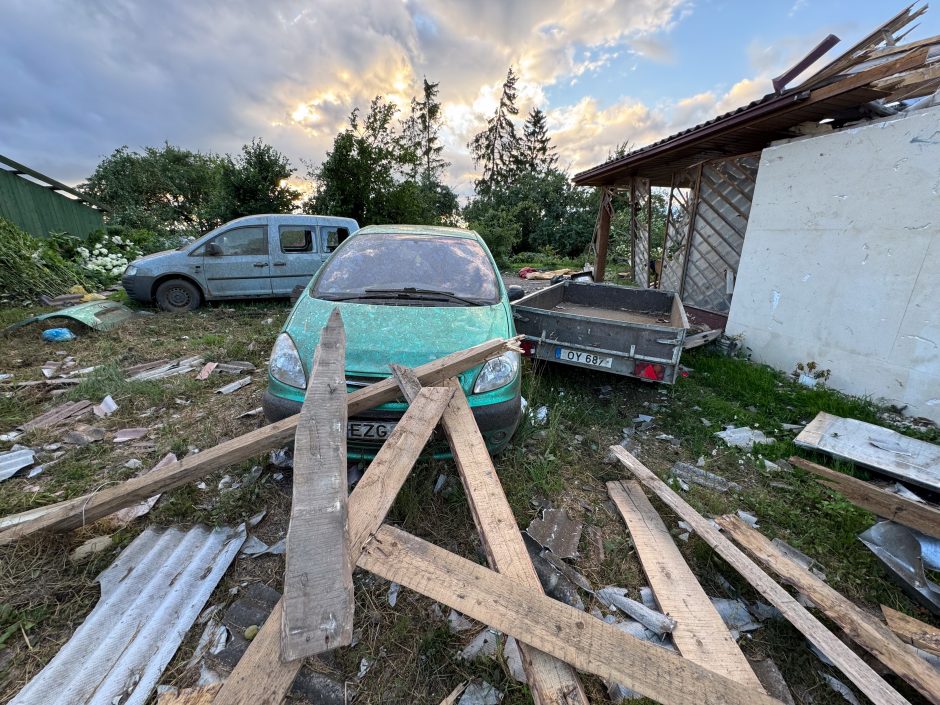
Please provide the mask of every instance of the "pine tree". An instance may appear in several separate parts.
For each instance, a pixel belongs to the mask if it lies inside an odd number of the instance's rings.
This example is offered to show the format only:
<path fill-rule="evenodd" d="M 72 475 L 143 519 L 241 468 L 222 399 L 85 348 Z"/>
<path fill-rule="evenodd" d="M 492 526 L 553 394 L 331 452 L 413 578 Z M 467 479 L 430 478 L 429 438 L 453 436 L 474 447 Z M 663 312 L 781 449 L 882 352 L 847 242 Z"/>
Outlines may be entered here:
<path fill-rule="evenodd" d="M 540 108 L 533 108 L 528 115 L 524 125 L 523 143 L 521 152 L 523 167 L 527 170 L 539 173 L 546 173 L 554 169 L 558 159 L 555 149 L 551 142 L 547 132 L 546 116 Z"/>
<path fill-rule="evenodd" d="M 423 101 L 413 101 L 413 110 L 417 108 L 417 124 L 420 134 L 420 140 L 417 152 L 420 158 L 423 170 L 422 176 L 425 183 L 435 182 L 441 173 L 450 164 L 440 157 L 444 147 L 439 142 L 439 131 L 442 124 L 441 103 L 437 100 L 439 83 L 430 83 L 425 76 L 423 80 Z"/>
<path fill-rule="evenodd" d="M 512 117 L 518 115 L 516 84 L 518 77 L 510 66 L 503 87 L 499 104 L 493 116 L 488 120 L 486 129 L 475 136 L 468 145 L 473 157 L 475 165 L 482 165 L 483 176 L 477 182 L 477 191 L 484 192 L 491 190 L 494 185 L 504 185 L 510 182 L 516 173 L 519 161 L 518 157 L 520 144 Z"/>

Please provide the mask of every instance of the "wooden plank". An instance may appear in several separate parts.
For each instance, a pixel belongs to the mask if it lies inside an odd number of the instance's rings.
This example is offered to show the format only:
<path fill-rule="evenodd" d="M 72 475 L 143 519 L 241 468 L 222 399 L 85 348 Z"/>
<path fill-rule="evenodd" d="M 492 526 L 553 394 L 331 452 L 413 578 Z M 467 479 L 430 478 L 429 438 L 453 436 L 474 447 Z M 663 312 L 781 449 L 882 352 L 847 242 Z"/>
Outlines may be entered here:
<path fill-rule="evenodd" d="M 819 464 L 795 456 L 788 459 L 791 464 L 816 475 L 819 482 L 841 493 L 851 502 L 884 518 L 911 528 L 933 537 L 940 538 L 940 509 L 916 502 L 879 488 L 869 483 L 833 470 Z"/>
<path fill-rule="evenodd" d="M 221 683 L 216 683 L 206 686 L 182 689 L 177 693 L 168 692 L 158 698 L 157 705 L 212 705 L 214 699 L 222 685 Z"/>
<path fill-rule="evenodd" d="M 940 673 L 918 656 L 877 619 L 863 611 L 822 580 L 788 558 L 767 538 L 735 516 L 728 515 L 717 519 L 718 523 L 741 545 L 765 565 L 806 596 L 825 614 L 843 629 L 847 635 L 920 692 L 934 705 L 940 705 Z"/>
<path fill-rule="evenodd" d="M 152 473 L 84 495 L 48 506 L 46 512 L 39 514 L 32 510 L 3 518 L 4 529 L 0 533 L 0 545 L 5 545 L 35 532 L 49 530 L 61 531 L 77 528 L 154 495 L 194 481 L 217 470 L 278 448 L 290 442 L 296 430 L 298 414 L 230 440 L 169 465 L 158 473 Z M 423 384 L 436 384 L 516 347 L 515 340 L 493 339 L 469 349 L 452 354 L 421 366 L 415 370 Z M 349 394 L 347 400 L 349 417 L 395 399 L 401 394 L 394 379 L 389 378 Z"/>
<path fill-rule="evenodd" d="M 453 393 L 449 389 L 429 387 L 423 390 L 382 446 L 349 497 L 349 550 L 352 557 L 358 558 L 365 544 L 381 524 L 418 456 L 430 437 Z M 281 627 L 283 608 L 283 598 L 277 604 L 227 680 L 213 705 L 280 705 L 302 667 L 303 660 L 285 661 L 281 658 Z"/>
<path fill-rule="evenodd" d="M 921 67 L 927 59 L 929 49 L 927 47 L 914 50 L 899 58 L 842 78 L 826 86 L 811 91 L 809 102 L 815 102 L 827 99 L 868 85 L 875 81 L 903 72 Z"/>
<path fill-rule="evenodd" d="M 630 453 L 619 446 L 612 446 L 611 451 L 640 481 L 692 527 L 695 532 L 775 607 L 813 644 L 839 668 L 875 705 L 902 705 L 908 702 L 872 670 L 867 664 L 796 601 L 792 596 L 697 512 Z"/>
<path fill-rule="evenodd" d="M 763 687 L 715 608 L 681 554 L 660 517 L 636 482 L 607 482 L 608 493 L 628 526 L 637 553 L 657 601 L 663 612 L 676 621 L 676 626 L 672 633 L 673 642 L 683 656 L 707 668 L 760 692 L 765 692 Z"/>
<path fill-rule="evenodd" d="M 936 656 L 940 656 L 940 629 L 927 624 L 910 616 L 882 605 L 881 610 L 887 622 L 888 628 L 903 641 Z"/>
<path fill-rule="evenodd" d="M 448 383 L 454 394 L 442 418 L 443 429 L 448 438 L 477 530 L 491 568 L 514 579 L 531 590 L 541 592 L 542 588 L 497 474 L 490 455 L 462 389 L 455 379 Z M 538 705 L 588 705 L 588 700 L 578 676 L 571 667 L 520 641 L 520 652 L 534 701 Z M 391 368 L 406 398 L 412 400 L 421 389 L 421 384 L 412 370 L 392 364 Z"/>
<path fill-rule="evenodd" d="M 345 367 L 346 338 L 340 310 L 335 307 L 320 335 L 295 435 L 293 473 L 293 494 L 286 545 L 281 650 L 282 657 L 287 660 L 299 659 L 350 644 L 352 640 L 354 607 L 354 593 L 347 524 L 347 475 L 346 434 L 347 417 Z"/>
<path fill-rule="evenodd" d="M 834 457 L 850 461 L 889 476 L 940 492 L 940 446 L 906 436 L 886 428 L 854 419 L 844 418 L 822 412 L 793 440 L 797 446 L 826 453 Z"/>
<path fill-rule="evenodd" d="M 665 705 L 701 705 L 705 703 L 728 705 L 779 705 L 779 701 L 713 672 L 675 653 L 636 638 L 599 619 L 520 584 L 516 579 L 493 571 L 386 524 L 378 530 L 358 561 L 359 567 L 396 582 L 511 636 L 581 670 L 624 685 Z"/>
<path fill-rule="evenodd" d="M 683 349 L 686 350 L 695 348 L 706 344 L 718 338 L 723 334 L 723 330 L 709 330 L 686 337 L 683 343 Z"/>

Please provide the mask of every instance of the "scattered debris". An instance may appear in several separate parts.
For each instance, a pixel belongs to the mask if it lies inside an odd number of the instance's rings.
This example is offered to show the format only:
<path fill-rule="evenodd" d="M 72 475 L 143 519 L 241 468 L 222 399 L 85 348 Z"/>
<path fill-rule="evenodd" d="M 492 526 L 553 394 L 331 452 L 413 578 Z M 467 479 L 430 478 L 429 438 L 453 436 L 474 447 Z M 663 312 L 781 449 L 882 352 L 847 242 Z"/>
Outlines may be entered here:
<path fill-rule="evenodd" d="M 392 582 L 389 589 L 387 598 L 388 602 L 391 607 L 395 607 L 396 606 L 399 593 L 401 587 L 397 582 Z"/>
<path fill-rule="evenodd" d="M 142 705 L 147 702 L 161 675 L 244 540 L 244 529 L 194 527 L 187 531 L 177 528 L 161 530 L 150 527 L 133 540 L 98 578 L 101 588 L 101 597 L 97 605 L 53 658 L 11 701 L 11 705 L 47 705 L 79 703 L 90 705 Z M 89 673 L 97 674 L 96 678 L 87 678 Z"/>
<path fill-rule="evenodd" d="M 750 666 L 769 695 L 784 705 L 796 705 L 790 690 L 779 669 L 771 658 L 767 658 L 761 659 L 749 659 Z"/>
<path fill-rule="evenodd" d="M 201 381 L 206 380 L 216 367 L 218 363 L 214 362 L 210 362 L 205 364 L 201 371 L 197 374 L 196 379 Z"/>
<path fill-rule="evenodd" d="M 204 359 L 200 356 L 190 356 L 171 361 L 165 360 L 133 366 L 124 370 L 128 380 L 155 380 L 192 372 L 201 366 Z"/>
<path fill-rule="evenodd" d="M 111 396 L 107 395 L 102 399 L 101 403 L 92 407 L 92 410 L 95 416 L 101 417 L 105 417 L 109 416 L 119 408 Z"/>
<path fill-rule="evenodd" d="M 826 576 L 814 559 L 785 542 L 779 538 L 774 538 L 771 543 L 783 554 L 790 560 L 812 573 L 825 582 Z"/>
<path fill-rule="evenodd" d="M 252 382 L 252 378 L 249 376 L 243 378 L 215 390 L 216 393 L 226 395 L 234 392 L 246 386 Z"/>
<path fill-rule="evenodd" d="M 225 363 L 216 363 L 214 370 L 217 372 L 232 374 L 241 374 L 255 371 L 256 367 L 252 363 L 244 361 L 235 361 L 237 362 Z"/>
<path fill-rule="evenodd" d="M 676 623 L 667 616 L 650 609 L 643 604 L 627 597 L 627 590 L 613 586 L 609 586 L 598 590 L 595 594 L 603 603 L 621 610 L 650 630 L 660 636 L 671 633 L 676 628 Z"/>
<path fill-rule="evenodd" d="M 56 311 L 39 315 L 26 319 L 6 328 L 7 332 L 32 323 L 58 318 L 67 318 L 83 324 L 95 330 L 104 331 L 113 329 L 123 324 L 135 316 L 134 312 L 126 306 L 117 302 L 106 300 L 93 300 Z M 48 329 L 52 330 L 69 330 L 67 329 Z"/>
<path fill-rule="evenodd" d="M 748 427 L 741 427 L 727 426 L 725 430 L 714 434 L 731 446 L 750 451 L 755 444 L 761 444 L 772 443 L 773 439 L 766 436 L 762 431 L 752 429 Z"/>
<path fill-rule="evenodd" d="M 533 519 L 525 532 L 543 547 L 549 549 L 556 556 L 560 558 L 572 558 L 578 555 L 578 547 L 583 527 L 581 523 L 571 520 L 564 509 L 544 509 L 541 518 Z"/>
<path fill-rule="evenodd" d="M 359 669 L 355 678 L 356 681 L 360 681 L 367 673 L 375 661 L 363 657 L 361 660 Z"/>
<path fill-rule="evenodd" d="M 569 580 L 587 592 L 593 593 L 593 588 L 587 578 L 564 561 L 556 556 L 550 550 L 546 549 L 541 552 L 540 556 L 544 559 Z"/>
<path fill-rule="evenodd" d="M 510 674 L 516 682 L 526 683 L 527 680 L 523 665 L 522 657 L 516 640 L 511 636 L 506 639 L 503 650 L 503 655 Z"/>
<path fill-rule="evenodd" d="M 63 442 L 71 445 L 84 446 L 94 442 L 100 441 L 105 437 L 106 433 L 103 428 L 89 426 L 85 424 L 77 424 L 72 431 L 65 434 L 62 438 Z"/>
<path fill-rule="evenodd" d="M 67 342 L 75 340 L 78 337 L 68 328 L 62 327 L 64 328 L 53 328 L 42 331 L 41 335 L 41 339 L 46 342 Z"/>
<path fill-rule="evenodd" d="M 121 509 L 106 518 L 120 526 L 125 526 L 137 518 L 145 515 L 155 506 L 161 495 L 157 494 L 132 505 Z M 152 473 L 161 469 L 173 463 L 177 462 L 177 455 L 170 453 L 165 456 L 155 465 L 149 470 L 142 474 Z M 138 467 L 141 461 L 137 461 Z"/>
<path fill-rule="evenodd" d="M 709 598 L 736 640 L 740 633 L 752 631 L 760 628 L 760 624 L 754 622 L 746 604 L 744 600 L 714 597 Z"/>
<path fill-rule="evenodd" d="M 498 650 L 501 634 L 497 631 L 489 628 L 485 628 L 474 637 L 474 638 L 458 655 L 459 660 L 472 661 L 483 657 L 494 658 Z"/>
<path fill-rule="evenodd" d="M 457 705 L 499 705 L 503 697 L 503 693 L 487 682 L 482 680 L 473 680 L 464 689 L 460 698 L 457 702 Z"/>
<path fill-rule="evenodd" d="M 753 528 L 758 528 L 758 520 L 757 516 L 742 510 L 737 510 L 736 515 L 749 526 Z"/>
<path fill-rule="evenodd" d="M 885 491 L 899 496 L 905 499 L 922 504 L 926 504 L 925 500 L 902 484 L 896 482 L 891 486 L 884 488 Z"/>
<path fill-rule="evenodd" d="M 113 439 L 113 443 L 122 443 L 143 438 L 149 433 L 149 428 L 138 427 L 136 428 L 129 428 L 118 430 Z"/>
<path fill-rule="evenodd" d="M 860 705 L 859 701 L 849 687 L 844 683 L 833 676 L 822 671 L 818 671 L 819 675 L 830 687 L 834 691 L 843 697 L 851 705 Z"/>
<path fill-rule="evenodd" d="M 915 532 L 911 529 L 889 521 L 883 521 L 873 526 L 858 537 L 876 556 L 895 577 L 909 597 L 931 610 L 935 615 L 940 615 L 940 586 L 929 579 L 925 572 L 925 561 L 920 543 Z"/>
<path fill-rule="evenodd" d="M 70 420 L 74 420 L 92 411 L 92 403 L 87 400 L 73 402 L 66 402 L 54 408 L 47 412 L 24 423 L 17 428 L 24 432 L 39 428 L 47 428 L 55 426 Z"/>
<path fill-rule="evenodd" d="M 255 416 L 259 415 L 263 413 L 263 407 L 258 407 L 245 412 L 244 412 L 236 417 L 238 419 Z"/>
<path fill-rule="evenodd" d="M 534 411 L 533 418 L 533 425 L 541 426 L 546 425 L 548 421 L 549 411 L 548 407 L 543 405 L 539 407 Z"/>
<path fill-rule="evenodd" d="M 227 645 L 229 638 L 229 632 L 226 626 L 222 623 L 210 619 L 207 624 L 194 651 L 193 655 L 185 665 L 185 668 L 193 668 L 198 664 L 207 653 L 215 655 L 222 651 Z"/>
<path fill-rule="evenodd" d="M 471 629 L 475 626 L 475 623 L 454 610 L 452 608 L 447 618 L 449 631 L 454 634 Z"/>
<path fill-rule="evenodd" d="M 91 538 L 87 540 L 70 553 L 69 557 L 72 562 L 79 562 L 91 556 L 108 548 L 112 545 L 112 537 L 108 535 Z"/>
<path fill-rule="evenodd" d="M 684 462 L 676 462 L 672 467 L 670 471 L 672 475 L 678 479 L 693 483 L 722 493 L 731 490 L 739 493 L 742 489 L 740 485 L 734 482 L 729 481 L 718 475 Z"/>
<path fill-rule="evenodd" d="M 9 451 L 0 454 L 0 481 L 13 477 L 16 473 L 25 468 L 32 466 L 35 461 L 35 453 L 34 449 L 16 445 Z"/>

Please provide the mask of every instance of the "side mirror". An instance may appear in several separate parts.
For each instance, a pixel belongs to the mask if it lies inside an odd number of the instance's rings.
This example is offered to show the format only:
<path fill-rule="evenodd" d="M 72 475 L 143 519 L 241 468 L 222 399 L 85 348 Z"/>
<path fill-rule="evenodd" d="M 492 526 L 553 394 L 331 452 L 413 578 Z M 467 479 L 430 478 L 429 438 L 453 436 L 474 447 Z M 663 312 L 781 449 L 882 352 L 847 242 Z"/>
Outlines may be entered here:
<path fill-rule="evenodd" d="M 521 286 L 517 285 L 513 285 L 508 287 L 507 294 L 510 302 L 518 300 L 522 298 L 526 295 L 524 290 Z"/>
<path fill-rule="evenodd" d="M 216 243 L 212 242 L 207 244 L 205 248 L 205 254 L 209 256 L 223 256 L 223 251 L 221 246 Z"/>

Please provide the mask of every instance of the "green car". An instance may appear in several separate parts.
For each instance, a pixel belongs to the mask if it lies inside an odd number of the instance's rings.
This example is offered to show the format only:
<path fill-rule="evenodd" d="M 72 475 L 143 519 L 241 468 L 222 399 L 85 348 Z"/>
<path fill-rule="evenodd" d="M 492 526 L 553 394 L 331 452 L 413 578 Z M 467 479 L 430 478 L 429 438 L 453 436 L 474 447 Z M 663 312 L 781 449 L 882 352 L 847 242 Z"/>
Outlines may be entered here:
<path fill-rule="evenodd" d="M 509 301 L 523 295 L 518 286 L 507 292 L 490 252 L 478 233 L 462 229 L 430 226 L 384 225 L 361 228 L 336 249 L 298 299 L 272 350 L 263 407 L 266 418 L 272 422 L 300 412 L 318 338 L 333 308 L 340 308 L 346 332 L 346 377 L 349 392 L 390 376 L 389 363 L 415 367 L 494 338 L 506 338 L 516 335 Z M 509 442 L 522 416 L 520 388 L 521 355 L 509 352 L 461 374 L 460 382 L 491 453 L 500 452 Z M 403 401 L 384 405 L 349 419 L 347 429 L 349 458 L 372 458 L 407 408 Z M 443 436 L 434 435 L 428 449 L 436 458 L 449 456 Z"/>

